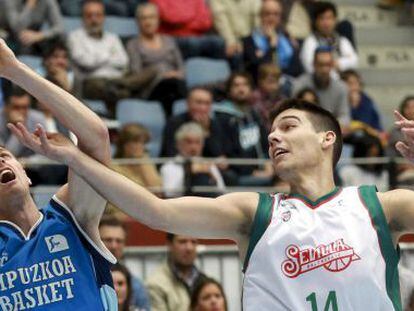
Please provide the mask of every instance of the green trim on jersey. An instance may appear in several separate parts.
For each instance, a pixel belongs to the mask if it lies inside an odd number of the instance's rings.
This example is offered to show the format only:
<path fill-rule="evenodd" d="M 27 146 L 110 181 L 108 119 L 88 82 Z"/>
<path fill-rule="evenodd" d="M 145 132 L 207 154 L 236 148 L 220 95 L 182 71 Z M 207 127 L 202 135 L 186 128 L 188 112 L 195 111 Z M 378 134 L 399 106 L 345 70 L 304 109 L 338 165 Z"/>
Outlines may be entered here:
<path fill-rule="evenodd" d="M 249 244 L 243 267 L 243 272 L 245 272 L 247 268 L 251 255 L 255 247 L 263 235 L 267 228 L 270 223 L 272 212 L 273 203 L 273 199 L 271 195 L 267 193 L 259 193 L 259 201 L 255 215 L 254 222 L 253 222 L 250 234 Z"/>
<path fill-rule="evenodd" d="M 359 189 L 360 196 L 368 210 L 373 225 L 377 233 L 382 255 L 386 264 L 386 283 L 387 293 L 393 304 L 395 311 L 401 311 L 402 309 L 399 282 L 398 270 L 399 254 L 399 249 L 395 250 L 385 215 L 380 202 L 377 196 L 375 186 L 361 186 Z"/>
<path fill-rule="evenodd" d="M 340 187 L 336 186 L 332 191 L 325 195 L 319 198 L 315 201 L 310 200 L 309 198 L 303 195 L 299 194 L 289 194 L 289 197 L 293 197 L 298 198 L 302 200 L 309 205 L 315 207 L 313 206 L 317 206 L 323 202 L 329 201 L 332 198 L 337 194 L 340 189 Z"/>

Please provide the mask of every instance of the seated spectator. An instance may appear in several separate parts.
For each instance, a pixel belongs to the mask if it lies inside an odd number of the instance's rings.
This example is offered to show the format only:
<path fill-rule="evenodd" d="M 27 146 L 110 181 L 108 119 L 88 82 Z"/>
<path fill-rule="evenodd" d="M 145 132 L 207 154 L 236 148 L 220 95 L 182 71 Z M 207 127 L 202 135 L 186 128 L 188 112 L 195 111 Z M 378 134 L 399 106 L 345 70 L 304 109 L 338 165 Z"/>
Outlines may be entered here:
<path fill-rule="evenodd" d="M 329 111 L 337 118 L 341 125 L 343 131 L 349 127 L 351 114 L 350 113 L 350 105 L 348 99 L 348 93 L 346 85 L 342 82 L 333 78 L 330 73 L 334 65 L 334 57 L 331 48 L 327 47 L 318 47 L 314 53 L 314 68 L 311 73 L 304 74 L 295 81 L 293 89 L 293 95 L 295 98 L 299 91 L 305 88 L 310 88 L 314 90 L 318 96 L 320 104 L 320 106 Z"/>
<path fill-rule="evenodd" d="M 264 122 L 260 116 L 253 107 L 251 103 L 252 97 L 252 83 L 249 75 L 242 73 L 233 73 L 229 79 L 227 85 L 227 92 L 228 100 L 221 104 L 217 111 L 222 113 L 222 117 L 227 119 L 223 124 L 224 131 L 226 135 L 227 140 L 225 144 L 226 148 L 226 154 L 229 158 L 268 159 L 268 144 L 267 139 L 268 133 Z M 238 175 L 238 183 L 244 185 L 257 184 L 268 184 L 273 177 L 273 170 L 270 164 L 261 166 L 254 165 L 240 166 L 232 166 L 232 170 Z"/>
<path fill-rule="evenodd" d="M 114 287 L 118 301 L 118 311 L 128 311 L 135 310 L 135 306 L 132 305 L 131 300 L 132 289 L 131 286 L 131 275 L 127 268 L 123 264 L 117 263 L 111 267 L 111 273 L 113 281 Z"/>
<path fill-rule="evenodd" d="M 349 101 L 351 105 L 351 114 L 352 120 L 360 121 L 371 127 L 379 132 L 383 131 L 380 114 L 378 110 L 377 105 L 373 101 L 363 90 L 362 85 L 362 81 L 360 75 L 354 70 L 350 69 L 345 71 L 341 73 L 341 77 L 343 81 L 347 84 L 348 88 L 348 95 Z"/>
<path fill-rule="evenodd" d="M 167 233 L 167 243 L 168 251 L 167 260 L 154 272 L 148 277 L 147 286 L 150 296 L 152 310 L 161 310 L 188 311 L 190 307 L 190 297 L 197 283 L 207 277 L 199 271 L 195 265 L 195 261 L 197 256 L 197 249 L 198 241 L 194 238 Z"/>
<path fill-rule="evenodd" d="M 319 99 L 318 96 L 314 90 L 308 87 L 305 87 L 296 94 L 296 98 L 299 99 L 307 101 L 316 105 L 320 105 Z"/>
<path fill-rule="evenodd" d="M 282 100 L 286 98 L 279 81 L 280 81 L 281 75 L 280 69 L 274 64 L 265 64 L 260 66 L 258 76 L 258 88 L 253 92 L 252 99 L 252 104 L 254 108 L 260 115 L 265 124 L 268 131 L 270 131 L 272 124 L 272 120 L 269 119 L 269 114 L 271 110 L 276 108 L 278 103 Z"/>
<path fill-rule="evenodd" d="M 42 50 L 49 40 L 62 36 L 64 32 L 62 17 L 56 0 L 4 0 L 3 4 L 9 28 L 10 28 L 12 45 L 17 53 L 24 54 L 41 54 Z M 43 27 L 47 23 L 47 28 Z"/>
<path fill-rule="evenodd" d="M 33 151 L 20 143 L 16 136 L 15 137 L 7 127 L 8 122 L 9 123 L 17 124 L 19 121 L 25 125 L 29 132 L 35 131 L 37 123 L 45 127 L 46 123 L 42 113 L 30 108 L 32 99 L 28 93 L 22 89 L 14 86 L 11 91 L 7 96 L 4 107 L 0 109 L 0 144 L 14 154 L 16 158 L 26 158 L 35 155 Z"/>
<path fill-rule="evenodd" d="M 264 0 L 260 12 L 260 27 L 253 30 L 251 35 L 243 39 L 243 57 L 245 68 L 253 77 L 254 81 L 257 81 L 258 69 L 261 64 L 270 63 L 277 65 L 283 73 L 295 76 L 301 74 L 300 62 L 298 58 L 294 47 L 288 36 L 282 29 L 282 6 L 280 0 Z"/>
<path fill-rule="evenodd" d="M 335 5 L 329 2 L 322 1 L 314 3 L 313 10 L 312 27 L 313 33 L 304 41 L 300 56 L 303 66 L 308 73 L 312 73 L 314 69 L 313 66 L 313 57 L 317 48 L 323 46 L 330 46 L 334 54 L 333 72 L 338 72 L 350 69 L 355 69 L 358 65 L 358 56 L 350 41 L 345 37 L 338 34 L 335 29 L 337 22 L 337 11 Z"/>
<path fill-rule="evenodd" d="M 379 191 L 386 191 L 389 189 L 388 174 L 384 164 L 381 163 L 377 164 L 366 164 L 346 165 L 338 171 L 344 187 L 371 184 L 376 185 Z M 379 138 L 375 136 L 372 136 L 365 132 L 362 132 L 357 139 L 353 141 L 354 150 L 353 153 L 353 157 L 356 158 L 384 157 L 384 150 L 381 142 Z"/>
<path fill-rule="evenodd" d="M 124 224 L 118 219 L 114 217 L 109 217 L 107 216 L 102 218 L 99 227 L 99 232 L 101 239 L 110 252 L 114 255 L 118 262 L 122 263 L 126 238 L 126 230 Z M 132 292 L 130 293 L 131 299 L 120 299 L 124 302 L 130 301 L 131 305 L 135 306 L 140 310 L 150 310 L 150 301 L 146 290 L 144 286 L 138 278 L 131 276 L 130 286 L 128 286 Z M 118 309 L 122 311 L 126 309 Z M 129 295 L 125 295 L 127 298 Z"/>
<path fill-rule="evenodd" d="M 203 127 L 205 134 L 205 141 L 202 153 L 202 157 L 218 157 L 224 155 L 224 139 L 223 135 L 225 135 L 222 130 L 221 123 L 217 116 L 212 112 L 213 96 L 210 90 L 202 87 L 195 87 L 188 92 L 187 99 L 187 112 L 171 117 L 168 121 L 164 129 L 163 136 L 163 141 L 161 155 L 167 157 L 171 157 L 176 155 L 177 151 L 174 137 L 176 132 L 180 126 L 191 121 L 199 123 Z"/>
<path fill-rule="evenodd" d="M 190 311 L 227 311 L 227 301 L 221 284 L 215 280 L 210 278 L 206 278 L 199 282 L 197 284 L 191 296 L 191 300 Z"/>
<path fill-rule="evenodd" d="M 224 38 L 226 45 L 226 54 L 229 58 L 242 53 L 242 48 L 241 39 L 251 34 L 254 29 L 259 26 L 259 13 L 261 4 L 261 0 L 210 0 L 210 6 L 212 10 L 215 29 L 216 29 L 222 38 Z"/>
<path fill-rule="evenodd" d="M 200 124 L 193 122 L 182 124 L 175 133 L 175 141 L 178 154 L 176 161 L 170 161 L 161 166 L 160 172 L 162 177 L 164 190 L 167 197 L 176 197 L 184 194 L 186 195 L 217 196 L 217 193 L 205 193 L 207 192 L 198 193 L 190 189 L 186 189 L 187 187 L 202 186 L 216 186 L 219 193 L 223 191 L 225 187 L 223 179 L 219 169 L 215 164 L 207 162 L 201 162 L 199 158 L 201 157 L 204 143 L 205 132 Z"/>
<path fill-rule="evenodd" d="M 115 114 L 115 105 L 118 99 L 137 96 L 155 75 L 155 70 L 139 71 L 132 74 L 127 73 L 128 67 L 128 57 L 120 39 L 116 34 L 104 31 L 104 24 L 105 18 L 104 3 L 100 0 L 87 0 L 83 2 L 82 13 L 83 27 L 70 33 L 68 41 L 70 51 L 73 63 L 77 68 L 83 81 L 82 88 L 82 93 L 83 97 L 91 99 L 101 99 L 105 101 L 111 114 Z"/>
<path fill-rule="evenodd" d="M 69 51 L 66 45 L 63 41 L 59 40 L 60 41 L 54 41 L 45 51 L 43 55 L 43 67 L 36 71 L 47 79 L 70 93 L 72 93 L 74 86 L 74 74 L 70 66 Z"/>
<path fill-rule="evenodd" d="M 130 40 L 127 45 L 127 49 L 130 59 L 131 72 L 140 73 L 145 68 L 156 68 L 156 76 L 152 79 L 143 96 L 151 100 L 159 100 L 163 105 L 167 115 L 171 114 L 172 105 L 175 100 L 185 97 L 186 89 L 184 78 L 184 71 L 183 62 L 180 51 L 171 37 L 164 35 L 158 34 L 159 20 L 159 16 L 157 6 L 151 3 L 139 5 L 136 11 L 137 22 L 140 32 L 138 37 Z"/>
<path fill-rule="evenodd" d="M 161 33 L 174 36 L 184 58 L 196 57 L 225 58 L 225 44 L 223 39 L 219 36 L 212 33 L 212 18 L 210 10 L 205 0 L 183 0 L 179 1 L 171 0 L 150 0 L 158 6 L 161 21 L 160 28 Z"/>

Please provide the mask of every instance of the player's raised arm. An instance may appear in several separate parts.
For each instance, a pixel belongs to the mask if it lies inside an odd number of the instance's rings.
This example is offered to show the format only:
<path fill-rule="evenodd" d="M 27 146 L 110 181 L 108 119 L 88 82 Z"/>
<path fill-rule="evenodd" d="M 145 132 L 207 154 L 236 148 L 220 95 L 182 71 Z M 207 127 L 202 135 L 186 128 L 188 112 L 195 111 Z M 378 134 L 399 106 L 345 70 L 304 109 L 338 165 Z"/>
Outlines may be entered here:
<path fill-rule="evenodd" d="M 204 238 L 226 238 L 241 242 L 247 240 L 258 202 L 259 196 L 255 193 L 237 193 L 224 195 L 215 199 L 211 198 L 186 197 L 164 200 L 157 197 L 142 187 L 134 183 L 125 177 L 109 169 L 82 152 L 61 135 L 47 135 L 39 125 L 36 135 L 30 134 L 21 123 L 16 126 L 9 125 L 10 129 L 18 136 L 22 143 L 39 153 L 66 164 L 85 180 L 97 191 L 109 201 L 120 208 L 139 221 L 153 228 L 178 234 L 187 235 Z"/>

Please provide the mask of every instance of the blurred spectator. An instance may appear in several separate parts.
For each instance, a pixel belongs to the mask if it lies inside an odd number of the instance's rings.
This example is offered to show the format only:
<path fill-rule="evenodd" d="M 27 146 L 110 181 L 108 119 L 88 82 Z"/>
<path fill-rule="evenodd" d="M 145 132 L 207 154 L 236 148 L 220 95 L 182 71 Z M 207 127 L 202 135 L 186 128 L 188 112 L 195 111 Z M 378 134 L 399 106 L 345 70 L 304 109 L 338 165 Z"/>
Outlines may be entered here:
<path fill-rule="evenodd" d="M 314 90 L 318 96 L 321 107 L 325 108 L 332 113 L 339 121 L 343 130 L 346 130 L 350 123 L 350 105 L 348 99 L 348 93 L 346 85 L 341 81 L 334 79 L 330 74 L 331 71 L 334 65 L 334 57 L 331 48 L 323 46 L 316 49 L 314 53 L 314 68 L 311 73 L 306 73 L 299 78 L 294 82 L 293 96 L 296 96 L 299 91 L 305 88 L 310 88 Z"/>
<path fill-rule="evenodd" d="M 177 150 L 174 138 L 176 132 L 181 125 L 193 121 L 198 123 L 203 127 L 205 134 L 205 141 L 202 153 L 202 157 L 216 157 L 224 155 L 224 137 L 225 133 L 223 133 L 220 121 L 212 111 L 213 97 L 211 91 L 206 88 L 200 87 L 195 87 L 188 92 L 187 99 L 187 112 L 171 117 L 166 124 L 163 134 L 162 156 L 170 157 L 177 155 Z"/>
<path fill-rule="evenodd" d="M 156 72 L 156 76 L 152 79 L 143 96 L 151 100 L 159 100 L 163 105 L 167 115 L 171 114 L 172 105 L 175 100 L 185 97 L 186 89 L 184 78 L 184 69 L 183 62 L 180 51 L 171 37 L 164 35 L 158 34 L 159 20 L 159 16 L 157 6 L 151 3 L 149 3 L 138 6 L 136 13 L 137 22 L 140 32 L 138 37 L 130 40 L 127 45 L 127 49 L 130 59 L 131 72 L 140 73 L 144 68 L 155 68 Z"/>
<path fill-rule="evenodd" d="M 261 7 L 260 14 L 260 27 L 253 30 L 250 36 L 243 39 L 243 58 L 246 70 L 252 75 L 255 82 L 257 82 L 258 69 L 261 64 L 270 63 L 277 65 L 284 73 L 294 76 L 298 75 L 302 72 L 299 59 L 294 47 L 287 34 L 282 29 L 282 6 L 280 0 L 264 0 Z"/>
<path fill-rule="evenodd" d="M 41 54 L 43 48 L 47 41 L 62 35 L 64 33 L 62 17 L 56 0 L 4 0 L 4 8 L 10 30 L 12 36 L 11 40 L 15 45 L 13 49 L 19 53 L 28 54 L 32 53 Z M 47 23 L 47 28 L 43 27 Z"/>
<path fill-rule="evenodd" d="M 339 172 L 340 177 L 345 187 L 355 185 L 355 186 L 360 185 L 371 184 L 376 185 L 379 191 L 386 191 L 389 189 L 388 178 L 388 174 L 384 164 L 380 163 L 381 164 L 363 164 L 347 165 L 341 168 Z M 379 138 L 375 136 L 372 136 L 365 132 L 361 132 L 358 138 L 354 140 L 353 145 L 354 146 L 353 157 L 356 158 L 384 157 L 384 150 L 381 142 Z"/>
<path fill-rule="evenodd" d="M 272 120 L 269 119 L 269 112 L 273 109 L 275 109 L 280 101 L 286 98 L 286 97 L 282 90 L 280 83 L 281 74 L 280 70 L 276 65 L 272 64 L 265 64 L 260 66 L 258 76 L 258 88 L 253 92 L 252 99 L 252 103 L 254 108 L 260 115 L 263 120 L 268 131 L 270 131 L 272 124 Z"/>
<path fill-rule="evenodd" d="M 363 84 L 360 74 L 354 70 L 350 69 L 341 73 L 341 77 L 343 81 L 347 84 L 348 88 L 348 95 L 349 101 L 351 105 L 351 114 L 352 120 L 360 121 L 381 133 L 383 130 L 383 126 L 382 128 L 380 113 L 376 105 L 373 101 L 363 90 Z"/>
<path fill-rule="evenodd" d="M 307 101 L 316 105 L 320 105 L 319 99 L 317 94 L 316 93 L 312 88 L 306 87 L 302 89 L 296 94 L 296 98 L 299 99 Z"/>
<path fill-rule="evenodd" d="M 158 6 L 161 21 L 160 28 L 160 32 L 169 35 L 174 36 L 185 60 L 187 58 L 200 56 L 214 58 L 225 58 L 225 44 L 223 39 L 219 36 L 211 33 L 213 24 L 210 9 L 205 0 L 150 0 Z"/>
<path fill-rule="evenodd" d="M 0 0 L 0 38 L 6 40 L 8 39 L 9 35 L 9 28 L 8 23 L 5 6 L 4 3 L 5 0 Z"/>
<path fill-rule="evenodd" d="M 227 311 L 227 301 L 221 284 L 215 280 L 210 278 L 206 278 L 198 282 L 191 296 L 191 300 L 190 311 Z"/>
<path fill-rule="evenodd" d="M 114 255 L 118 262 L 122 262 L 126 238 L 126 230 L 124 224 L 120 220 L 115 217 L 104 216 L 101 220 L 99 227 L 99 232 L 101 239 L 110 252 Z M 144 286 L 138 278 L 131 276 L 130 284 L 133 284 L 128 288 L 132 288 L 131 299 L 129 300 L 133 306 L 140 308 L 138 310 L 150 310 L 150 303 L 148 295 L 146 290 Z M 124 299 L 124 303 L 128 301 L 128 299 Z M 130 295 L 125 295 L 126 298 Z"/>
<path fill-rule="evenodd" d="M 350 41 L 345 37 L 336 32 L 337 18 L 337 11 L 335 5 L 329 2 L 322 1 L 314 3 L 313 10 L 312 27 L 313 33 L 304 41 L 301 52 L 301 59 L 306 71 L 312 74 L 313 70 L 313 58 L 316 48 L 323 46 L 330 46 L 334 54 L 334 63 L 333 69 L 338 72 L 358 67 L 358 56 Z"/>
<path fill-rule="evenodd" d="M 105 10 L 108 15 L 125 16 L 133 16 L 135 11 L 136 6 L 140 3 L 147 1 L 145 0 L 104 0 Z M 63 15 L 68 16 L 80 16 L 82 9 L 82 4 L 85 0 L 59 0 L 60 7 Z"/>
<path fill-rule="evenodd" d="M 144 71 L 139 71 L 134 74 L 127 74 L 128 64 L 128 57 L 119 37 L 115 34 L 104 31 L 104 24 L 105 18 L 104 3 L 100 0 L 86 0 L 83 4 L 82 18 L 83 20 L 83 27 L 70 33 L 68 41 L 73 62 L 78 68 L 83 80 L 82 92 L 84 97 L 91 99 L 101 99 L 106 102 L 111 113 L 114 114 L 115 108 L 115 104 L 120 98 L 132 97 L 139 94 L 143 87 L 152 79 L 155 74 L 154 70 Z"/>
<path fill-rule="evenodd" d="M 4 107 L 0 109 L 0 144 L 6 148 L 15 155 L 16 158 L 25 158 L 36 155 L 33 151 L 20 143 L 16 136 L 15 137 L 7 127 L 7 123 L 11 123 L 15 124 L 19 122 L 23 123 L 27 128 L 29 132 L 35 131 L 37 123 L 45 127 L 46 123 L 44 117 L 40 112 L 30 108 L 32 98 L 27 92 L 22 89 L 17 87 L 13 87 L 10 94 L 7 96 Z"/>
<path fill-rule="evenodd" d="M 226 53 L 228 57 L 232 57 L 242 52 L 241 38 L 250 35 L 254 29 L 259 26 L 259 12 L 261 4 L 261 0 L 210 0 L 210 6 L 212 10 L 214 22 L 214 25 L 219 34 L 223 37 L 226 43 Z"/>
<path fill-rule="evenodd" d="M 161 166 L 160 172 L 162 177 L 164 190 L 167 197 L 174 197 L 182 195 L 193 195 L 210 196 L 215 197 L 218 193 L 209 193 L 205 192 L 199 193 L 186 188 L 197 186 L 216 186 L 219 193 L 222 193 L 225 187 L 223 179 L 219 169 L 215 164 L 207 162 L 201 162 L 199 158 L 201 157 L 205 139 L 205 132 L 199 123 L 193 122 L 182 124 L 175 133 L 175 142 L 178 153 L 176 161 L 170 161 Z"/>
<path fill-rule="evenodd" d="M 120 263 L 116 263 L 116 264 L 112 266 L 111 271 L 114 287 L 118 301 L 118 311 L 150 310 L 148 309 L 138 309 L 132 304 L 131 299 L 132 290 L 131 285 L 131 275 L 127 268 Z"/>
<path fill-rule="evenodd" d="M 253 107 L 251 103 L 252 97 L 252 83 L 249 75 L 242 73 L 235 73 L 228 79 L 227 88 L 228 100 L 222 103 L 220 108 L 217 108 L 227 120 L 223 124 L 224 131 L 227 139 L 226 146 L 226 155 L 230 158 L 268 159 L 268 144 L 267 139 L 268 133 L 263 120 Z M 256 185 L 269 183 L 273 176 L 273 170 L 270 164 L 261 166 L 253 165 L 242 166 L 232 166 L 233 171 L 238 175 L 238 183 L 245 185 L 255 184 Z"/>
<path fill-rule="evenodd" d="M 52 43 L 45 51 L 43 55 L 43 67 L 37 70 L 39 74 L 43 76 L 47 79 L 70 93 L 72 93 L 74 85 L 74 74 L 70 66 L 69 51 L 66 45 L 63 41 L 59 40 Z"/>
<path fill-rule="evenodd" d="M 148 290 L 150 295 L 151 305 L 153 311 L 188 311 L 190 306 L 190 297 L 196 284 L 207 277 L 198 270 L 194 264 L 197 256 L 197 247 L 198 243 L 197 239 L 185 236 L 176 235 L 169 233 L 167 235 L 168 259 L 158 269 L 149 276 L 147 283 Z"/>

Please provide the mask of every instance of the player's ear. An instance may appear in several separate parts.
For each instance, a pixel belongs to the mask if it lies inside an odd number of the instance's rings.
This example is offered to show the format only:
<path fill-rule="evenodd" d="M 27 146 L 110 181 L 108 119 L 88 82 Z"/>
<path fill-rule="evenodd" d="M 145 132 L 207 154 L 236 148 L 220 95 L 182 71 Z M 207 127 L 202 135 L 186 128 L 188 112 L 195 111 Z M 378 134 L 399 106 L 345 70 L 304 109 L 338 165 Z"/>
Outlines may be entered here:
<path fill-rule="evenodd" d="M 323 132 L 322 141 L 322 148 L 326 149 L 327 148 L 328 148 L 334 144 L 336 140 L 336 135 L 334 131 L 325 131 L 327 132 Z"/>

